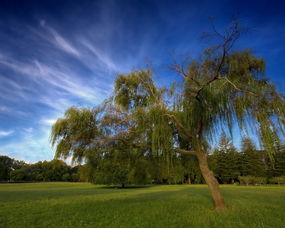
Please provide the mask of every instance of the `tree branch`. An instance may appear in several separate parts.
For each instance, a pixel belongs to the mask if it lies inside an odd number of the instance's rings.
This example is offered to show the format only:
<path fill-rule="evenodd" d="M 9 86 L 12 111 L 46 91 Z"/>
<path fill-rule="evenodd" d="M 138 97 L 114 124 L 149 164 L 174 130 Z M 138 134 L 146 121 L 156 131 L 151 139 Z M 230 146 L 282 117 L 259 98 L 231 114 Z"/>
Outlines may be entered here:
<path fill-rule="evenodd" d="M 240 22 L 236 21 L 229 30 L 230 31 L 226 31 L 226 35 L 224 36 L 223 36 L 217 31 L 216 30 L 214 26 L 214 31 L 217 36 L 222 37 L 223 41 L 221 44 L 216 47 L 216 49 L 222 48 L 222 54 L 221 59 L 217 67 L 217 69 L 215 73 L 215 76 L 207 82 L 199 89 L 195 98 L 200 102 L 201 102 L 200 98 L 199 97 L 200 94 L 203 89 L 208 86 L 215 81 L 220 79 L 223 78 L 227 78 L 221 76 L 221 71 L 223 66 L 225 62 L 226 56 L 229 51 L 232 47 L 235 42 L 238 38 L 241 32 L 239 27 L 239 23 Z"/>
<path fill-rule="evenodd" d="M 226 77 L 223 78 L 236 89 L 236 90 L 250 94 L 254 96 L 259 96 L 255 93 L 247 90 L 243 90 L 239 88 L 232 82 Z"/>
<path fill-rule="evenodd" d="M 164 114 L 167 116 L 171 118 L 175 122 L 177 126 L 183 130 L 184 134 L 190 138 L 192 137 L 192 133 L 191 135 L 190 133 L 181 123 L 176 117 L 176 116 L 169 114 Z"/>
<path fill-rule="evenodd" d="M 185 155 L 193 155 L 197 156 L 198 153 L 196 151 L 192 151 L 183 149 L 176 148 L 178 149 L 174 149 L 175 151 L 175 152 Z"/>
<path fill-rule="evenodd" d="M 193 81 L 197 86 L 201 86 L 200 82 L 194 79 L 194 78 L 189 76 L 184 70 L 183 65 L 179 65 L 177 64 L 169 67 L 172 69 L 173 69 L 179 73 L 184 79 L 185 80 L 189 79 Z"/>

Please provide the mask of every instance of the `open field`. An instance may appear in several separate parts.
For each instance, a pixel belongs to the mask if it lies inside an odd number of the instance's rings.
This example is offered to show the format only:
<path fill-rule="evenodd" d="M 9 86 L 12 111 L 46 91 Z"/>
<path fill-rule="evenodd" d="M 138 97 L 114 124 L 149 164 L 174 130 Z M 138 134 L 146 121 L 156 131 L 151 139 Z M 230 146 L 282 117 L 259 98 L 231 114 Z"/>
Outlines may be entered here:
<path fill-rule="evenodd" d="M 285 186 L 267 186 L 253 187 L 231 186 L 222 186 L 222 191 L 229 206 L 229 210 L 222 212 L 215 212 L 212 208 L 211 198 L 206 186 L 200 185 L 153 186 L 142 188 L 119 189 L 96 186 L 86 183 L 35 183 L 31 184 L 0 184 L 0 227 L 74 227 L 195 227 L 199 228 L 208 227 L 216 228 L 229 227 L 262 228 L 266 227 L 279 228 L 285 227 Z"/>

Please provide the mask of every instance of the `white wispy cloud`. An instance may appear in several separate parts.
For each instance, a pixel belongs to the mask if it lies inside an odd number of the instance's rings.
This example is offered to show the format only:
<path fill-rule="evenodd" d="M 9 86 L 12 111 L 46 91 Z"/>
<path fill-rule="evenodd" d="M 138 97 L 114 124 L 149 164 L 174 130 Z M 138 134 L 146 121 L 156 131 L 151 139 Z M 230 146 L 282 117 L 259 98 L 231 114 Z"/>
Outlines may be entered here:
<path fill-rule="evenodd" d="M 66 52 L 67 53 L 74 55 L 77 57 L 81 56 L 80 55 L 80 53 L 70 42 L 63 38 L 63 36 L 59 34 L 56 30 L 51 27 L 47 25 L 45 20 L 41 20 L 40 23 L 40 24 L 43 28 L 47 30 L 47 32 L 51 35 L 52 39 L 48 39 L 48 41 L 49 41 L 55 45 L 58 48 Z M 41 38 L 47 39 L 47 37 L 43 37 L 40 33 Z M 38 32 L 35 33 L 39 34 Z"/>
<path fill-rule="evenodd" d="M 1 76 L 0 78 L 0 82 L 1 84 L 7 86 L 15 88 L 13 89 L 21 90 L 24 88 L 22 87 L 17 83 L 9 78 L 10 77 Z M 10 67 L 14 64 L 10 64 L 8 66 Z M 4 63 L 2 62 L 1 61 L 0 59 L 0 62 L 1 63 Z"/>
<path fill-rule="evenodd" d="M 28 133 L 32 133 L 34 130 L 31 126 L 30 128 L 26 128 L 22 129 L 24 130 L 24 132 Z"/>
<path fill-rule="evenodd" d="M 11 69 L 16 72 L 18 72 L 22 74 L 29 75 L 37 75 L 37 69 L 31 65 L 30 64 L 19 61 L 16 60 L 8 57 L 5 57 L 0 59 L 0 64 L 1 64 Z M 16 84 L 18 83 L 12 82 L 14 85 L 15 86 L 20 86 Z M 5 77 L 1 77 L 3 78 L 4 81 Z M 8 80 L 7 77 L 6 78 L 6 80 Z"/>
<path fill-rule="evenodd" d="M 37 90 L 39 86 L 43 89 L 52 88 L 46 86 L 48 84 L 63 90 L 75 97 L 79 97 L 80 98 L 91 102 L 102 101 L 104 98 L 106 90 L 99 83 L 95 86 L 93 81 L 93 83 L 88 83 L 84 82 L 80 79 L 80 75 L 77 75 L 70 71 L 67 66 L 61 66 L 62 70 L 58 67 L 51 64 L 47 65 L 35 60 L 32 62 L 27 62 L 25 63 L 9 59 L 2 60 L 1 58 L 0 63 L 13 70 L 14 72 L 22 74 L 26 76 L 26 80 L 28 79 L 37 85 L 31 85 L 31 88 L 19 84 L 11 80 L 6 77 L 0 77 L 0 81 L 7 84 L 11 87 L 13 87 L 18 96 L 20 96 L 25 99 L 31 98 L 25 94 L 22 90 L 29 91 Z M 108 86 L 106 89 L 111 89 Z"/>
<path fill-rule="evenodd" d="M 61 49 L 68 53 L 72 54 L 78 57 L 80 56 L 80 54 L 78 50 L 74 47 L 60 35 L 53 29 L 51 28 L 49 28 L 49 30 L 52 35 L 53 36 L 55 45 L 59 47 Z"/>
<path fill-rule="evenodd" d="M 0 145 L 0 154 L 6 155 L 20 160 L 24 160 L 27 162 L 36 162 L 42 160 L 50 160 L 53 158 L 54 154 L 49 141 L 50 127 L 43 127 L 35 131 L 31 128 L 22 129 L 21 137 L 16 141 L 8 143 L 4 145 Z"/>
<path fill-rule="evenodd" d="M 6 100 L 15 101 L 16 101 L 20 98 L 24 100 L 29 100 L 29 97 L 27 93 L 25 92 L 29 91 L 29 89 L 22 86 L 8 77 L 2 76 L 1 74 L 0 79 L 0 91 L 1 89 L 0 97 L 1 97 Z M 6 106 L 4 110 L 3 106 L 1 109 L 0 107 L 0 111 L 11 111 L 11 109 L 7 107 Z M 2 63 L 0 59 L 0 64 Z M 13 69 L 15 69 L 14 66 Z"/>
<path fill-rule="evenodd" d="M 43 81 L 47 82 L 52 85 L 64 90 L 69 93 L 75 96 L 80 97 L 90 101 L 101 96 L 96 91 L 96 87 L 94 88 L 89 87 L 88 85 L 84 85 L 79 78 L 71 73 L 73 72 L 63 71 L 53 66 L 48 66 L 38 62 L 39 61 L 35 61 L 35 65 L 36 65 L 39 71 L 39 75 Z"/>
<path fill-rule="evenodd" d="M 0 114 L 5 114 L 11 116 L 25 116 L 27 113 L 23 111 L 15 109 L 16 108 L 13 108 L 5 106 L 0 106 Z"/>
<path fill-rule="evenodd" d="M 3 137 L 8 136 L 13 134 L 15 132 L 12 130 L 8 131 L 0 131 L 0 137 Z"/>
<path fill-rule="evenodd" d="M 56 119 L 43 119 L 39 122 L 44 125 L 51 126 L 58 120 Z"/>
<path fill-rule="evenodd" d="M 28 33 L 32 41 L 36 43 L 37 48 L 26 51 L 32 55 L 22 57 L 22 56 L 0 53 L 0 70 L 2 70 L 0 77 L 0 90 L 5 92 L 0 93 L 0 98 L 6 101 L 0 108 L 0 115 L 12 115 L 23 110 L 33 114 L 29 118 L 22 126 L 22 130 L 18 130 L 21 126 L 17 126 L 17 138 L 1 142 L 0 147 L 0 154 L 6 154 L 17 159 L 22 159 L 33 162 L 45 159 L 52 159 L 54 153 L 50 145 L 49 139 L 51 126 L 57 119 L 63 116 L 66 109 L 74 105 L 91 107 L 99 104 L 111 94 L 112 90 L 115 73 L 122 71 L 122 64 L 118 64 L 107 43 L 103 45 L 90 37 L 86 36 L 86 39 L 81 37 L 70 37 L 63 33 L 64 30 L 57 30 L 43 20 L 40 22 L 41 28 L 37 28 L 29 29 Z M 0 137 L 2 137 L 14 134 L 14 131 L 0 131 Z M 11 128 L 7 129 L 13 129 L 13 119 L 11 118 Z"/>
<path fill-rule="evenodd" d="M 108 67 L 109 69 L 114 71 L 118 71 L 119 69 L 118 67 L 108 55 L 100 50 L 100 49 L 91 44 L 89 41 L 82 39 L 81 38 L 81 43 L 94 55 L 98 58 L 98 59 L 103 65 Z"/>
<path fill-rule="evenodd" d="M 0 112 L 3 111 L 7 111 L 9 109 L 5 106 L 0 106 Z"/>
<path fill-rule="evenodd" d="M 59 98 L 53 97 L 44 96 L 40 98 L 40 103 L 44 104 L 52 108 L 58 112 L 62 112 L 73 105 L 75 105 L 74 102 L 71 101 L 67 99 L 58 97 Z"/>

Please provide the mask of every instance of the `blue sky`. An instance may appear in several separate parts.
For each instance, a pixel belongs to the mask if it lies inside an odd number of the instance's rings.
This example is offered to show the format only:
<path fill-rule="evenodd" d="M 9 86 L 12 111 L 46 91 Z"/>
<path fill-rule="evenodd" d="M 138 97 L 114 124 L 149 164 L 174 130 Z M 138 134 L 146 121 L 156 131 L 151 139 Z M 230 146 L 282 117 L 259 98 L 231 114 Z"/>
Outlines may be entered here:
<path fill-rule="evenodd" d="M 202 33 L 210 29 L 209 17 L 213 17 L 217 28 L 222 30 L 234 17 L 239 17 L 245 26 L 249 27 L 250 31 L 239 40 L 236 47 L 252 49 L 256 55 L 264 57 L 267 63 L 267 76 L 275 82 L 279 90 L 284 92 L 285 81 L 284 76 L 285 57 L 285 22 L 284 5 L 279 1 L 232 1 L 228 0 L 220 1 L 167 1 L 147 1 L 129 0 L 113 1 L 106 0 L 98 1 L 63 1 L 1 0 L 0 7 L 0 154 L 31 162 L 53 159 L 54 153 L 49 143 L 50 128 L 53 122 L 62 115 L 67 108 L 73 105 L 78 105 L 92 107 L 100 103 L 112 93 L 114 79 L 116 74 L 127 72 L 133 69 L 142 68 L 148 64 L 153 66 L 157 84 L 166 85 L 179 77 L 166 67 L 173 62 L 175 52 L 177 58 L 185 53 L 195 56 L 210 43 L 198 39 Z M 237 144 L 239 137 L 237 136 L 235 142 Z"/>

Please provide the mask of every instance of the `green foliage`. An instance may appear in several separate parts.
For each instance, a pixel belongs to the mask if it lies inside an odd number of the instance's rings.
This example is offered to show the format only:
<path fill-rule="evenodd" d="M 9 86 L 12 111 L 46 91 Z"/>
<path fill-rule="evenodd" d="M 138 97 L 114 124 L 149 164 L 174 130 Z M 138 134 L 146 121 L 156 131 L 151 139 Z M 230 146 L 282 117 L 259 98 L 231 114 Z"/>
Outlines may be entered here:
<path fill-rule="evenodd" d="M 285 176 L 277 176 L 279 177 L 274 177 L 269 179 L 269 183 L 272 184 L 285 184 Z"/>
<path fill-rule="evenodd" d="M 237 152 L 226 135 L 222 134 L 219 145 L 209 157 L 209 163 L 212 170 L 214 171 L 215 175 L 220 183 L 228 183 L 239 182 L 246 185 L 251 184 L 267 184 L 267 179 L 278 176 L 282 176 L 284 167 L 283 162 L 284 162 L 283 155 L 284 151 L 281 146 L 277 151 L 274 156 L 273 162 L 267 155 L 264 151 L 257 150 L 254 144 L 250 138 L 244 138 L 242 141 L 242 147 L 240 152 Z"/>
<path fill-rule="evenodd" d="M 246 176 L 239 176 L 239 178 L 240 184 L 245 185 L 263 185 L 267 183 L 267 179 L 264 177 L 247 176 Z"/>
<path fill-rule="evenodd" d="M 13 160 L 6 156 L 0 156 L 0 180 L 8 180 L 9 178 L 10 173 L 13 162 Z"/>
<path fill-rule="evenodd" d="M 69 173 L 64 173 L 66 174 L 63 174 L 61 179 L 63 180 L 61 181 L 71 181 L 72 179 L 71 180 L 71 175 Z"/>
<path fill-rule="evenodd" d="M 128 178 L 129 182 L 135 184 L 144 184 L 151 183 L 150 177 L 151 179 L 151 177 L 149 173 L 149 165 L 150 165 L 148 161 L 142 159 L 135 162 L 134 166 L 130 172 L 129 171 Z"/>
<path fill-rule="evenodd" d="M 274 157 L 274 162 L 270 164 L 269 165 L 271 170 L 271 176 L 285 176 L 285 149 L 283 145 L 275 154 Z"/>
<path fill-rule="evenodd" d="M 26 172 L 22 169 L 17 169 L 19 170 L 15 170 L 11 171 L 10 175 L 10 179 L 13 181 L 23 181 L 27 180 L 27 176 Z"/>
<path fill-rule="evenodd" d="M 71 178 L 71 180 L 74 182 L 78 182 L 83 180 L 80 180 L 80 175 L 77 173 L 72 173 Z"/>
<path fill-rule="evenodd" d="M 285 106 L 284 97 L 278 93 L 273 85 L 266 81 L 263 75 L 264 71 L 264 60 L 256 57 L 249 51 L 233 52 L 226 56 L 218 56 L 211 54 L 207 54 L 199 61 L 194 60 L 189 63 L 186 74 L 189 76 L 185 78 L 183 90 L 180 97 L 180 105 L 176 109 L 176 114 L 183 126 L 185 126 L 190 133 L 195 129 L 200 129 L 202 135 L 199 142 L 195 136 L 191 140 L 193 148 L 201 149 L 201 145 L 207 146 L 216 135 L 218 129 L 223 129 L 232 133 L 233 122 L 237 121 L 241 130 L 246 132 L 250 129 L 255 129 L 264 147 L 271 157 L 274 152 L 276 147 L 280 142 L 278 129 L 282 129 L 282 125 L 284 120 Z"/>
<path fill-rule="evenodd" d="M 0 181 L 8 181 L 10 179 L 10 175 L 13 170 L 21 168 L 24 164 L 24 162 L 13 159 L 7 156 L 0 156 Z"/>
<path fill-rule="evenodd" d="M 254 132 L 262 147 L 263 153 L 246 145 L 241 156 L 231 144 L 230 149 L 220 148 L 213 154 L 210 162 L 221 183 L 232 183 L 237 180 L 239 175 L 244 176 L 254 175 L 262 177 L 267 175 L 265 171 L 268 157 L 272 164 L 275 155 L 280 147 L 280 138 L 284 136 L 285 114 L 285 97 L 276 90 L 275 86 L 264 77 L 265 63 L 264 59 L 257 57 L 249 50 L 232 50 L 233 45 L 240 34 L 240 29 L 238 23 L 233 23 L 223 35 L 217 34 L 222 40 L 220 44 L 206 49 L 199 58 L 187 60 L 185 64 L 172 66 L 182 77 L 175 86 L 168 88 L 162 88 L 156 85 L 153 79 L 152 71 L 148 69 L 117 75 L 113 96 L 95 109 L 73 107 L 67 110 L 63 118 L 58 120 L 53 126 L 51 134 L 51 144 L 56 147 L 56 158 L 63 158 L 72 157 L 73 162 L 85 162 L 85 175 L 88 181 L 95 183 L 123 184 L 138 179 L 146 179 L 148 172 L 153 181 L 159 183 L 172 183 L 185 182 L 188 177 L 188 182 L 204 182 L 198 169 L 197 159 L 188 159 L 192 166 L 185 165 L 187 160 L 180 154 L 196 155 L 200 158 L 205 158 L 204 153 L 208 153 L 211 144 L 221 130 L 233 136 L 233 128 L 236 124 L 247 136 L 249 131 Z M 140 161 L 146 161 L 154 166 L 138 175 L 138 171 L 135 166 Z M 204 171 L 212 175 L 207 166 Z M 207 181 L 208 184 L 216 181 Z"/>
<path fill-rule="evenodd" d="M 154 104 L 158 94 L 157 88 L 155 86 L 153 80 L 151 76 L 151 70 L 144 70 L 142 71 L 134 71 L 129 74 L 121 74 L 117 75 L 115 82 L 115 102 L 126 110 L 132 110 L 143 107 L 146 107 L 151 104 Z"/>
<path fill-rule="evenodd" d="M 184 168 L 184 182 L 190 184 L 201 184 L 205 183 L 200 170 L 198 162 L 196 157 L 192 156 L 188 156 L 182 155 L 181 158 L 181 162 Z"/>
<path fill-rule="evenodd" d="M 241 164 L 241 174 L 244 176 L 265 176 L 265 170 L 266 172 L 265 163 L 265 154 L 257 150 L 254 145 L 251 139 L 245 137 L 242 141 L 242 149 Z"/>
<path fill-rule="evenodd" d="M 56 159 L 49 162 L 45 161 L 41 164 L 42 168 L 43 172 L 42 170 L 43 180 L 46 181 L 62 181 L 62 177 L 66 174 L 68 174 L 68 167 L 65 162 Z"/>
<path fill-rule="evenodd" d="M 65 118 L 61 119 L 58 119 L 52 128 L 51 135 L 51 141 L 52 145 L 58 144 L 57 145 L 55 157 L 58 158 L 62 158 L 66 159 L 68 157 L 72 154 L 72 162 L 80 161 L 86 156 L 85 151 L 89 149 L 90 144 L 100 133 L 100 132 L 97 126 L 96 111 L 90 110 L 86 108 L 79 109 L 81 108 L 70 107 L 65 113 Z"/>
<path fill-rule="evenodd" d="M 103 161 L 105 162 L 100 165 L 100 168 L 95 171 L 94 177 L 94 183 L 99 184 L 118 185 L 116 184 L 122 185 L 123 188 L 128 182 L 128 179 L 129 167 L 125 164 L 117 162 Z"/>
<path fill-rule="evenodd" d="M 60 160 L 56 160 L 39 162 L 32 164 L 27 164 L 21 161 L 18 161 L 5 156 L 5 161 L 11 161 L 8 163 L 6 162 L 6 166 L 2 166 L 8 170 L 5 174 L 10 176 L 1 177 L 0 181 L 13 181 L 17 182 L 34 181 L 79 181 L 78 167 L 73 167 L 73 168 L 69 166 L 64 162 Z M 1 156 L 0 159 L 1 162 Z"/>
<path fill-rule="evenodd" d="M 168 182 L 170 184 L 180 184 L 184 183 L 185 179 L 184 174 L 185 171 L 184 168 L 179 160 L 176 160 L 170 169 L 169 173 Z"/>
<path fill-rule="evenodd" d="M 221 136 L 219 144 L 217 148 L 210 157 L 209 160 L 210 166 L 213 171 L 214 171 L 215 175 L 220 183 L 233 183 L 237 181 L 240 174 L 240 158 L 241 156 L 233 145 L 228 137 L 223 133 Z"/>

